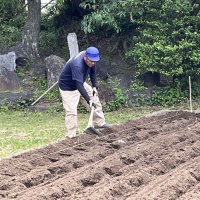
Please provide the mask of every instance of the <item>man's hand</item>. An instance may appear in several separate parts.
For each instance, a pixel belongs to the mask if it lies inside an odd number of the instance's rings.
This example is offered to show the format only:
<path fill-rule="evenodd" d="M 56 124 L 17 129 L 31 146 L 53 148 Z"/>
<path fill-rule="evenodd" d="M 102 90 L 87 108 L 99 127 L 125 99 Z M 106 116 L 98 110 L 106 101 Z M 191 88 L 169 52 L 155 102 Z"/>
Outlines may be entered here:
<path fill-rule="evenodd" d="M 96 104 L 92 101 L 94 100 L 90 100 L 89 102 L 90 108 L 94 107 L 96 110 Z"/>
<path fill-rule="evenodd" d="M 93 87 L 93 97 L 96 93 L 96 96 L 98 96 L 98 92 L 96 87 Z"/>

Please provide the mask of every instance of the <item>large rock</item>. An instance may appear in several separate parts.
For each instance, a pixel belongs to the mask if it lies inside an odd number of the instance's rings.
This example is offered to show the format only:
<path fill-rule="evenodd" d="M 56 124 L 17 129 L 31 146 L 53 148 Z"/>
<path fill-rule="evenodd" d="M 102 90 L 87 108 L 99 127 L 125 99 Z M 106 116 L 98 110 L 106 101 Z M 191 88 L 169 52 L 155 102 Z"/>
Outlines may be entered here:
<path fill-rule="evenodd" d="M 18 78 L 16 73 L 5 68 L 0 68 L 0 90 L 1 92 L 6 91 L 6 92 L 9 91 L 19 91 L 21 86 L 20 79 Z"/>
<path fill-rule="evenodd" d="M 12 105 L 18 103 L 16 102 L 20 102 L 30 100 L 30 99 L 33 95 L 31 91 L 22 91 L 21 82 L 17 75 L 14 71 L 9 71 L 8 69 L 4 68 L 0 68 L 0 106 L 6 104 Z"/>
<path fill-rule="evenodd" d="M 10 71 L 15 71 L 16 69 L 16 61 L 15 63 L 16 59 L 16 55 L 15 52 L 9 52 L 9 53 L 1 55 L 0 56 L 0 68 L 5 68 Z"/>
<path fill-rule="evenodd" d="M 101 59 L 102 63 L 98 63 L 100 64 L 99 69 L 100 67 L 101 71 L 104 71 L 104 77 L 107 77 L 105 76 L 107 73 L 108 80 L 106 80 L 106 82 L 110 81 L 112 82 L 110 83 L 115 82 L 117 83 L 119 80 L 119 86 L 117 86 L 123 90 L 123 91 L 130 87 L 132 83 L 132 82 L 135 78 L 135 70 L 131 67 L 129 67 L 127 63 L 122 59 L 119 57 L 115 57 L 111 60 L 104 61 L 105 64 L 103 64 L 103 59 Z"/>
<path fill-rule="evenodd" d="M 22 91 L 17 93 L 15 92 L 0 92 L 0 106 L 3 105 L 14 105 L 19 102 L 29 101 L 33 96 L 32 92 L 30 91 Z"/>
<path fill-rule="evenodd" d="M 7 104 L 14 104 L 20 101 L 31 98 L 30 97 L 30 92 L 22 91 L 22 84 L 20 80 L 15 71 L 16 65 L 16 56 L 15 52 L 10 52 L 7 54 L 1 55 L 0 58 L 0 105 Z"/>
<path fill-rule="evenodd" d="M 16 59 L 21 58 L 26 58 L 27 59 L 29 57 L 27 53 L 23 48 L 21 43 L 18 44 L 9 48 L 8 51 L 8 52 L 11 51 L 15 52 L 16 56 Z"/>
<path fill-rule="evenodd" d="M 46 80 L 47 78 L 47 74 L 46 69 L 47 71 L 45 63 L 40 61 L 40 62 L 38 61 L 36 62 L 30 63 L 29 68 L 29 70 L 30 76 L 37 77 L 37 79 Z"/>
<path fill-rule="evenodd" d="M 23 48 L 21 43 L 20 43 L 16 45 L 11 47 L 5 52 L 3 53 L 14 52 L 16 56 L 16 58 L 15 63 L 19 66 L 24 66 L 28 63 L 29 57 L 27 53 Z"/>
<path fill-rule="evenodd" d="M 47 70 L 47 75 L 48 87 L 50 87 L 55 83 L 57 82 L 60 74 L 64 66 L 64 65 L 66 62 L 64 59 L 59 57 L 55 55 L 51 55 L 51 56 L 45 58 L 45 62 Z"/>

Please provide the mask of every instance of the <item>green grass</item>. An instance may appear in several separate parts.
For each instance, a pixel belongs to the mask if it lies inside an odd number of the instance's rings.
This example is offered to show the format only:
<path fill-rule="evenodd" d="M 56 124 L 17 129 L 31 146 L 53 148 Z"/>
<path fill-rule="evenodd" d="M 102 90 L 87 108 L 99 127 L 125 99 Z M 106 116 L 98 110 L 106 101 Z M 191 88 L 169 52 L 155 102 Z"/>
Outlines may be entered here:
<path fill-rule="evenodd" d="M 63 136 L 62 132 L 64 131 L 64 127 L 62 126 L 61 119 L 61 115 L 57 114 L 39 113 L 22 112 L 16 111 L 9 111 L 5 112 L 1 112 L 0 133 L 0 141 L 1 145 L 0 154 L 0 158 L 4 157 L 11 156 L 25 150 L 43 146 L 44 145 L 57 140 Z"/>
<path fill-rule="evenodd" d="M 57 112 L 53 113 L 43 112 L 37 112 L 15 111 L 0 111 L 1 118 L 0 119 L 0 158 L 4 158 L 16 155 L 23 152 L 31 149 L 38 148 L 57 141 L 64 139 L 65 135 L 64 120 L 64 112 Z M 107 122 L 113 124 L 118 124 L 135 118 L 143 115 L 151 111 L 147 109 L 145 110 L 139 109 L 135 110 L 126 108 L 117 111 L 104 113 Z M 79 132 L 82 132 L 86 128 L 89 117 L 89 113 L 84 114 L 79 112 L 78 117 Z"/>

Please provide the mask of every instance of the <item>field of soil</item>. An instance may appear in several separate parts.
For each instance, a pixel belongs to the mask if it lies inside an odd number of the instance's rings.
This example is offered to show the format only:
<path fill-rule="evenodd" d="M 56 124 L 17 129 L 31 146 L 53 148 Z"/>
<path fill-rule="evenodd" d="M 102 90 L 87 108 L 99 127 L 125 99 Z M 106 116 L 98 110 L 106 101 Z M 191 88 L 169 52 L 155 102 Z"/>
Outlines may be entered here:
<path fill-rule="evenodd" d="M 200 114 L 178 111 L 174 111 L 159 115 L 149 116 L 114 126 L 111 130 L 104 130 L 101 136 L 84 134 L 74 139 L 66 139 L 54 144 L 49 145 L 43 148 L 27 152 L 8 159 L 4 159 L 0 161 L 0 200 L 9 200 L 13 199 L 22 200 L 128 200 L 200 200 Z"/>

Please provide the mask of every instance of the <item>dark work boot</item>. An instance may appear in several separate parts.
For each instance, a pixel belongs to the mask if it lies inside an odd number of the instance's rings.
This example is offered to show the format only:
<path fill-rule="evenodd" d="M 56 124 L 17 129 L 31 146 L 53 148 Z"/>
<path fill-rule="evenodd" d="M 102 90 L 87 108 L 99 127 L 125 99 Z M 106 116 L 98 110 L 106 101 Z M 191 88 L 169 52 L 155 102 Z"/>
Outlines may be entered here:
<path fill-rule="evenodd" d="M 100 128 L 98 129 L 105 128 L 112 128 L 112 125 L 110 124 L 105 123 L 104 125 L 100 126 L 95 126 L 95 128 Z"/>

